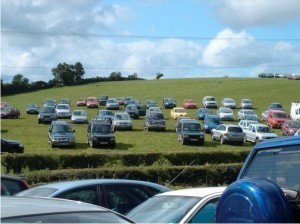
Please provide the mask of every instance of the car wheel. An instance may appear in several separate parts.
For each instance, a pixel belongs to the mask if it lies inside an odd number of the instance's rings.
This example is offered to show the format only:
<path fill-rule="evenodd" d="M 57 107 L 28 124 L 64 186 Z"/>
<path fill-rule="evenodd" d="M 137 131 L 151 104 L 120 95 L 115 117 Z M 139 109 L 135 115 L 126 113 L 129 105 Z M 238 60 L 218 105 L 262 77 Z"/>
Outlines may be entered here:
<path fill-rule="evenodd" d="M 255 140 L 255 144 L 259 143 L 260 142 L 259 138 L 256 138 Z"/>
<path fill-rule="evenodd" d="M 51 143 L 51 148 L 54 148 L 55 147 L 51 142 L 50 145 Z"/>
<path fill-rule="evenodd" d="M 223 144 L 224 144 L 224 139 L 222 135 L 220 138 L 220 143 Z"/>

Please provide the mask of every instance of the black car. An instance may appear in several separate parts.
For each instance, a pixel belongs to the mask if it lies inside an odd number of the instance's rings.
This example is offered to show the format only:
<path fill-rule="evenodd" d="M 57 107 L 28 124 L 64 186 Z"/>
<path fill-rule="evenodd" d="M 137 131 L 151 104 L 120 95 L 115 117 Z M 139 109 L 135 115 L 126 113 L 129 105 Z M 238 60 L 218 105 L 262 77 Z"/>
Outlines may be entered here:
<path fill-rule="evenodd" d="M 87 130 L 87 142 L 90 147 L 93 148 L 101 146 L 106 146 L 113 147 L 113 149 L 116 145 L 116 141 L 112 126 L 110 121 L 105 119 L 93 119 L 89 122 Z"/>
<path fill-rule="evenodd" d="M 21 142 L 13 140 L 9 140 L 1 138 L 1 154 L 5 152 L 12 153 L 23 153 L 24 151 L 24 146 Z"/>
<path fill-rule="evenodd" d="M 158 107 L 158 105 L 156 101 L 151 99 L 146 100 L 146 104 L 145 102 L 146 108 L 148 111 L 149 107 Z"/>
<path fill-rule="evenodd" d="M 134 104 L 128 104 L 125 108 L 125 112 L 127 112 L 130 116 L 131 118 L 135 119 L 139 119 L 139 112 L 137 106 Z"/>
<path fill-rule="evenodd" d="M 166 122 L 164 116 L 161 112 L 148 112 L 146 115 L 145 119 L 144 126 L 147 131 L 154 130 L 160 130 L 165 131 L 166 129 Z"/>
<path fill-rule="evenodd" d="M 176 103 L 176 101 L 172 98 L 163 98 L 162 105 L 163 108 L 166 109 L 171 109 L 177 106 Z"/>
<path fill-rule="evenodd" d="M 105 106 L 107 102 L 108 98 L 108 95 L 103 95 L 99 96 L 99 105 L 101 106 Z"/>
<path fill-rule="evenodd" d="M 176 128 L 177 136 L 177 140 L 181 142 L 182 145 L 189 144 L 193 144 L 204 145 L 204 133 L 199 122 L 197 120 L 193 119 L 181 119 L 178 123 Z"/>
<path fill-rule="evenodd" d="M 13 196 L 13 195 L 29 188 L 31 188 L 24 177 L 15 176 L 1 175 L 1 195 L 4 196 Z"/>

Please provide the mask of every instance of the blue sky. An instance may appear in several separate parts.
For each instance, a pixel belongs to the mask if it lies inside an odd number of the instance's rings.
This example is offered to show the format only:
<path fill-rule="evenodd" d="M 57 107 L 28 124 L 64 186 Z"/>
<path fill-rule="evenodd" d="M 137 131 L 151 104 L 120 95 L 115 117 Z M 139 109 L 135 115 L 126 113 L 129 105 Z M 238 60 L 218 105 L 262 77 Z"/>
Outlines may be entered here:
<path fill-rule="evenodd" d="M 60 63 L 74 64 L 78 62 L 82 63 L 86 73 L 83 77 L 109 76 L 111 72 L 121 72 L 122 76 L 126 77 L 135 73 L 141 78 L 150 79 L 155 78 L 157 73 L 162 73 L 164 78 L 221 77 L 227 75 L 231 77 L 256 77 L 260 72 L 300 73 L 300 0 L 292 0 L 163 0 L 11 0 L 7 1 L 1 0 L 1 78 L 6 82 L 11 82 L 13 75 L 20 74 L 32 81 L 48 81 L 53 78 L 50 70 Z"/>

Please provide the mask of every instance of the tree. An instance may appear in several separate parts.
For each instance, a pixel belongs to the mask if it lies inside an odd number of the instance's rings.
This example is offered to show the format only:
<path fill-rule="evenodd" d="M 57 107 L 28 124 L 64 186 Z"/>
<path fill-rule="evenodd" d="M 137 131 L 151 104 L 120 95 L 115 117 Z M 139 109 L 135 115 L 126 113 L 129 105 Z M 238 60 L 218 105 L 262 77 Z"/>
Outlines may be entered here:
<path fill-rule="evenodd" d="M 112 72 L 109 77 L 109 80 L 113 81 L 117 81 L 121 80 L 121 72 Z"/>
<path fill-rule="evenodd" d="M 163 75 L 162 73 L 157 73 L 156 75 L 156 79 L 159 79 L 164 76 Z"/>
<path fill-rule="evenodd" d="M 82 80 L 85 72 L 81 63 L 79 62 L 78 62 L 74 65 L 69 65 L 66 63 L 61 64 L 61 63 L 55 68 L 54 68 L 51 70 L 54 77 L 55 82 L 56 82 L 61 85 L 72 85 L 79 84 Z"/>
<path fill-rule="evenodd" d="M 17 92 L 23 92 L 29 89 L 29 79 L 24 77 L 24 76 L 20 74 L 16 74 L 13 78 L 12 83 L 13 88 L 15 88 L 19 91 Z"/>

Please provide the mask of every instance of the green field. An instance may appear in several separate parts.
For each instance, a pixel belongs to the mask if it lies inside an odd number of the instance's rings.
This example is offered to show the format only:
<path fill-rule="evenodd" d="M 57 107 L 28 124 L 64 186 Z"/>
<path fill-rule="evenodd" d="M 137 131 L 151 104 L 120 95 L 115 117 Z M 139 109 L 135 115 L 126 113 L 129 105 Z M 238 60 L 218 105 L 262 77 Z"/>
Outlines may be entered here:
<path fill-rule="evenodd" d="M 222 145 L 218 142 L 213 142 L 207 133 L 204 146 L 183 146 L 177 141 L 174 126 L 175 121 L 169 117 L 170 108 L 163 111 L 167 120 L 167 132 L 148 132 L 143 129 L 143 116 L 138 120 L 133 121 L 134 131 L 115 131 L 117 144 L 116 149 L 93 149 L 89 148 L 86 142 L 86 133 L 87 125 L 81 124 L 71 125 L 75 131 L 76 143 L 75 149 L 51 148 L 47 141 L 48 124 L 38 124 L 37 119 L 37 115 L 26 115 L 25 108 L 28 103 L 35 103 L 41 106 L 44 100 L 48 98 L 54 98 L 58 100 L 62 98 L 69 98 L 72 103 L 72 109 L 76 109 L 76 100 L 81 97 L 98 96 L 104 94 L 109 95 L 109 97 L 120 97 L 133 96 L 139 100 L 144 104 L 147 99 L 154 99 L 161 105 L 162 97 L 172 97 L 177 101 L 177 105 L 181 107 L 183 99 L 190 98 L 196 100 L 200 108 L 202 104 L 202 98 L 207 95 L 212 95 L 217 98 L 219 105 L 222 99 L 226 97 L 233 98 L 238 105 L 242 98 L 249 98 L 253 100 L 256 113 L 260 116 L 270 103 L 275 102 L 281 102 L 288 112 L 289 112 L 292 101 L 300 100 L 299 91 L 300 83 L 294 80 L 280 79 L 236 78 L 196 78 L 191 79 L 170 79 L 135 81 L 111 82 L 106 82 L 96 83 L 79 86 L 56 88 L 33 92 L 24 94 L 2 97 L 0 101 L 6 101 L 12 106 L 19 108 L 21 112 L 21 119 L 1 119 L 1 134 L 2 138 L 12 139 L 21 141 L 25 147 L 25 153 L 72 153 L 77 152 L 100 153 L 104 152 L 119 153 L 156 152 L 179 152 L 186 151 L 197 152 L 200 150 L 210 150 L 217 149 L 232 150 L 240 148 L 249 149 L 254 145 L 246 143 L 242 146 Z M 94 109 L 87 109 L 84 106 L 79 108 L 86 109 L 90 118 L 94 117 L 99 109 L 105 109 L 105 107 Z M 195 117 L 195 109 L 189 109 L 187 114 L 191 117 Z M 237 118 L 238 109 L 233 110 Z M 276 134 L 280 135 L 279 130 L 274 130 Z M 234 123 L 238 124 L 237 120 Z"/>

